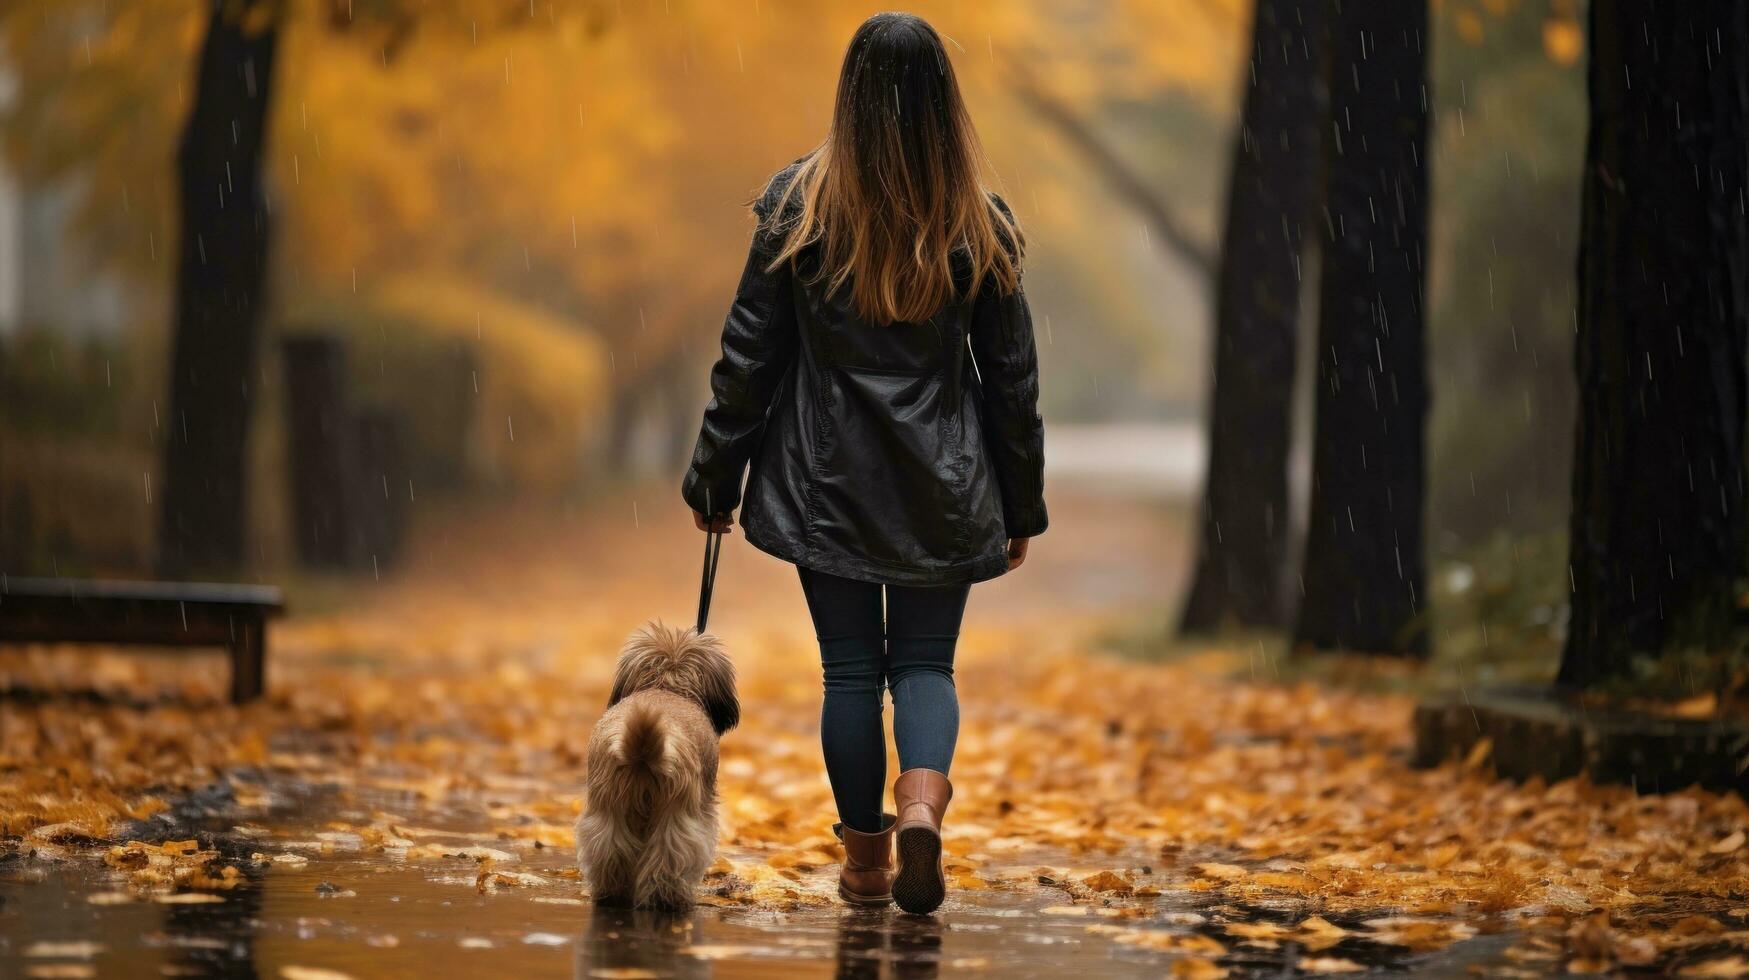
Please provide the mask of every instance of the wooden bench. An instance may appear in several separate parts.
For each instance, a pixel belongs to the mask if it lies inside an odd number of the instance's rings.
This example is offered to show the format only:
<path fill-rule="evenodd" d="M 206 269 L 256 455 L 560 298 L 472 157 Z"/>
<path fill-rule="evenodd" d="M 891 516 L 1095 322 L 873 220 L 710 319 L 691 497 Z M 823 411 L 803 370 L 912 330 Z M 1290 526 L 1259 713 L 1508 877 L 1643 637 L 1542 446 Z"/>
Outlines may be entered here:
<path fill-rule="evenodd" d="M 265 686 L 266 620 L 283 612 L 282 594 L 277 587 L 228 584 L 0 577 L 0 642 L 135 644 L 170 646 L 219 646 L 229 649 L 232 667 L 231 699 L 238 704 L 261 696 Z"/>

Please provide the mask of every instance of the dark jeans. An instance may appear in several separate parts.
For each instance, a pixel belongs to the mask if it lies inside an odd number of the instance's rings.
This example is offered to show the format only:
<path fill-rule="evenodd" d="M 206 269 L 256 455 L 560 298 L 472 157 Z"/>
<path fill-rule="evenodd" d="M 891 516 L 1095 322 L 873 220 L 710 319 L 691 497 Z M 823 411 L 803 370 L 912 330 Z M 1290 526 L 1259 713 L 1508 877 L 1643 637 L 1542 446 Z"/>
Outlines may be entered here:
<path fill-rule="evenodd" d="M 886 776 L 886 746 L 882 715 L 883 688 L 893 692 L 895 734 L 901 770 L 922 767 L 948 773 L 957 738 L 959 711 L 953 676 L 953 657 L 970 584 L 934 587 L 882 586 L 799 567 L 801 581 L 821 648 L 824 679 L 821 737 L 825 761 L 841 822 L 855 830 L 874 833 L 881 829 Z"/>

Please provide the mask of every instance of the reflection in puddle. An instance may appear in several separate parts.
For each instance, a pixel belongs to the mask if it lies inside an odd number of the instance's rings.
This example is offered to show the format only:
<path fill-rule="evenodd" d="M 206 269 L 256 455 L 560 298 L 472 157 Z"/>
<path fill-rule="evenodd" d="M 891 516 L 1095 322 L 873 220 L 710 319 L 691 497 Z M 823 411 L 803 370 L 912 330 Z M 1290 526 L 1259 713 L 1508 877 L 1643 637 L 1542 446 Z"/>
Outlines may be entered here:
<path fill-rule="evenodd" d="M 929 978 L 936 977 L 941 956 L 942 936 L 940 925 L 932 919 L 900 915 L 893 929 L 888 933 L 895 976 L 907 978 Z"/>
<path fill-rule="evenodd" d="M 175 976 L 227 977 L 257 977 L 254 959 L 254 924 L 261 913 L 264 890 L 261 886 L 262 869 L 245 865 L 242 870 L 249 882 L 230 891 L 221 902 L 165 906 L 164 932 L 171 955 L 160 973 Z"/>
<path fill-rule="evenodd" d="M 498 839 L 480 820 L 448 812 L 439 831 L 398 820 L 392 825 L 410 837 L 398 853 L 363 846 L 357 829 L 404 800 L 342 800 L 306 790 L 281 804 L 302 819 L 251 819 L 262 827 L 239 831 L 232 819 L 138 830 L 143 839 L 195 838 L 237 866 L 243 877 L 232 890 L 207 893 L 199 904 L 164 904 L 130 890 L 124 874 L 105 866 L 94 849 L 18 848 L 0 851 L 0 976 L 89 976 L 320 977 L 495 975 L 593 978 L 830 976 L 871 980 L 962 975 L 1158 977 L 1188 959 L 1203 957 L 1241 977 L 1294 973 L 1308 949 L 1296 936 L 1307 914 L 1221 904 L 1209 896 L 1166 886 L 1153 904 L 1129 902 L 1127 912 L 1068 904 L 1065 892 L 991 870 L 991 879 L 1025 884 L 955 892 L 937 917 L 917 917 L 889 910 L 849 910 L 811 900 L 831 893 L 835 868 L 812 869 L 791 884 L 809 900 L 775 905 L 705 905 L 686 917 L 594 907 L 581 897 L 567 850 Z M 1373 971 L 1449 975 L 1499 965 L 1512 934 L 1477 937 L 1430 955 L 1367 938 L 1358 922 L 1342 922 L 1348 933 L 1321 953 Z M 1029 853 L 1005 857 L 1005 864 L 1028 868 L 1076 863 L 1068 854 Z M 486 853 L 499 854 L 486 875 L 472 857 L 434 857 L 431 852 Z M 738 868 L 763 864 L 760 853 L 728 854 Z M 1112 865 L 1145 856 L 1105 855 Z M 277 863 L 250 860 L 257 852 L 281 858 Z"/>
<path fill-rule="evenodd" d="M 693 944 L 696 927 L 687 919 L 662 913 L 593 907 L 589 913 L 588 930 L 577 944 L 574 975 L 578 978 L 661 976 L 686 978 L 711 976 L 710 961 L 682 954 L 682 950 Z"/>
<path fill-rule="evenodd" d="M 839 924 L 836 963 L 836 976 L 842 980 L 877 980 L 886 945 L 885 917 L 876 912 L 854 911 L 844 915 Z"/>
<path fill-rule="evenodd" d="M 146 901 L 92 904 L 91 895 L 115 895 L 111 874 L 82 861 L 56 865 L 35 881 L 0 873 L 0 976 L 160 975 L 220 977 L 322 976 L 321 969 L 352 977 L 482 975 L 596 978 L 830 976 L 867 980 L 953 976 L 975 971 L 990 976 L 1160 976 L 1184 955 L 1112 940 L 1111 927 L 1089 929 L 1093 918 L 1041 913 L 1038 896 L 980 893 L 975 903 L 962 897 L 937 917 L 916 917 L 889 910 L 702 908 L 685 917 L 591 906 L 571 896 L 533 889 L 482 894 L 442 870 L 415 866 L 373 866 L 360 857 L 313 859 L 307 869 L 256 871 L 218 902 L 169 906 Z M 1417 955 L 1402 947 L 1351 940 L 1325 952 L 1373 970 L 1459 976 L 1472 965 L 1498 964 L 1510 934 L 1466 940 L 1438 954 Z M 1292 973 L 1304 950 L 1293 942 L 1242 944 L 1230 936 L 1218 963 L 1241 976 Z M 1171 913 L 1127 920 L 1125 927 L 1183 937 L 1221 934 L 1221 923 L 1242 916 L 1267 923 L 1270 914 L 1228 906 L 1196 926 L 1170 925 Z M 322 884 L 345 881 L 344 896 Z"/>
<path fill-rule="evenodd" d="M 831 962 L 834 977 L 844 980 L 878 980 L 882 975 L 909 980 L 929 980 L 941 972 L 944 924 L 935 918 L 915 917 L 892 911 L 852 910 L 836 916 L 807 917 L 809 921 L 775 921 L 763 930 L 763 941 L 751 943 L 730 920 L 705 911 L 694 918 L 678 918 L 655 913 L 599 908 L 591 911 L 588 929 L 577 944 L 575 976 L 579 978 L 654 976 L 687 978 L 732 975 L 738 968 L 759 976 L 792 969 L 817 973 L 820 964 Z M 837 922 L 829 940 L 818 925 L 835 917 Z M 987 962 L 981 958 L 956 965 L 967 969 Z"/>

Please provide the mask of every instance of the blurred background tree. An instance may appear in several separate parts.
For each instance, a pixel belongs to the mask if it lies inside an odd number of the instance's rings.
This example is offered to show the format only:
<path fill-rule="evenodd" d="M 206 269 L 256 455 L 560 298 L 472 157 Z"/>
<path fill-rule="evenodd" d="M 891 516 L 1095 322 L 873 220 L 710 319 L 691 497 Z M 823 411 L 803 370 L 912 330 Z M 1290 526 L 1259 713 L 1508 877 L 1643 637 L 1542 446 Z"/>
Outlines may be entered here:
<path fill-rule="evenodd" d="M 1427 132 L 1431 98 L 1427 69 L 1428 11 L 1422 0 L 1347 0 L 1333 5 L 1330 35 L 1327 138 L 1322 199 L 1326 226 L 1319 280 L 1311 488 L 1293 643 L 1316 648 L 1416 656 L 1428 652 L 1423 540 L 1427 387 L 1424 333 L 1428 187 Z"/>
<path fill-rule="evenodd" d="M 274 0 L 258 3 L 213 1 L 198 58 L 192 103 L 177 147 L 177 227 L 168 424 L 160 492 L 163 502 L 156 561 L 159 574 L 184 578 L 192 571 L 235 572 L 245 559 L 248 490 L 246 450 L 257 394 L 256 373 L 273 223 L 263 176 L 264 145 L 270 120 L 282 5 Z"/>
<path fill-rule="evenodd" d="M 1233 152 L 1220 259 L 1214 282 L 1213 365 L 1208 414 L 1208 459 L 1195 567 L 1180 623 L 1181 632 L 1195 634 L 1235 627 L 1282 627 L 1294 609 L 1285 590 L 1291 523 L 1288 470 L 1292 443 L 1296 350 L 1300 340 L 1302 295 L 1315 268 L 1319 236 L 1307 232 L 1320 213 L 1328 90 L 1328 5 L 1322 0 L 1257 0 L 1252 18 L 1252 47 L 1240 81 L 1245 93 Z"/>
<path fill-rule="evenodd" d="M 271 567 L 288 555 L 278 337 L 314 331 L 346 339 L 357 398 L 406 418 L 413 489 L 421 501 L 479 496 L 570 501 L 625 480 L 672 477 L 703 403 L 702 379 L 749 227 L 744 202 L 823 133 L 844 38 L 877 4 L 802 2 L 335 3 L 288 0 L 281 9 L 262 190 L 273 233 L 249 466 L 249 565 Z M 1027 281 L 1039 322 L 1049 421 L 1193 427 L 1206 404 L 1214 262 L 1252 25 L 1249 1 L 1040 3 L 919 6 L 949 36 L 993 165 L 991 179 L 1017 207 L 1034 243 Z M 0 97 L 0 129 L 22 202 L 60 217 L 38 231 L 80 285 L 9 317 L 0 412 L 9 450 L 0 461 L 0 538 L 13 568 L 138 570 L 148 565 L 162 492 L 176 232 L 174 161 L 212 8 L 194 0 L 113 4 L 24 0 L 0 14 L 8 92 Z M 1431 8 L 1432 207 L 1429 258 L 1429 552 L 1440 566 L 1459 561 L 1492 582 L 1499 529 L 1562 540 L 1570 427 L 1571 260 L 1578 188 L 1582 40 L 1570 0 L 1439 0 Z M 1294 566 L 1305 523 L 1313 339 L 1301 338 L 1283 562 Z M 67 313 L 74 295 L 103 314 L 82 327 Z M 1190 510 L 1182 489 L 1167 489 L 1163 505 Z"/>
<path fill-rule="evenodd" d="M 267 232 L 264 353 L 287 325 L 345 335 L 362 397 L 392 404 L 413 421 L 416 472 L 443 486 L 557 494 L 673 465 L 696 420 L 702 363 L 712 355 L 716 328 L 748 225 L 742 205 L 769 174 L 820 138 L 843 40 L 873 6 L 819 2 L 798 4 L 251 3 L 153 0 L 132 6 L 25 2 L 5 14 L 6 66 L 17 80 L 3 119 L 9 159 L 30 194 L 62 194 L 71 215 L 68 244 L 125 296 L 113 335 L 150 393 L 171 355 L 178 140 L 198 100 L 194 66 L 216 23 L 251 41 L 274 37 L 273 77 L 259 77 L 266 115 L 259 223 Z M 1195 278 L 1163 281 L 1145 228 L 1035 109 L 1014 97 L 998 63 L 1021 56 L 1051 83 L 1055 100 L 1095 126 L 1125 133 L 1147 184 L 1207 182 L 1204 156 L 1158 150 L 1175 137 L 1152 119 L 1163 101 L 1186 146 L 1216 119 L 1228 96 L 1209 82 L 1229 71 L 1231 3 L 1209 3 L 1185 21 L 1150 21 L 1147 6 L 1025 4 L 927 11 L 955 41 L 1001 183 L 1035 233 L 1040 305 L 1075 312 L 1046 323 L 1053 415 L 1097 419 L 1194 406 L 1195 373 L 1174 351 L 1200 343 Z M 170 405 L 161 396 L 131 406 L 125 442 L 134 495 L 161 502 Z M 572 367 L 553 427 L 527 423 L 512 444 L 516 412 L 487 407 L 528 396 L 517 360 Z M 222 367 L 267 408 L 250 451 L 254 486 L 277 486 L 276 371 Z M 483 393 L 458 467 L 453 425 L 420 396 L 421 381 L 463 368 Z M 276 549 L 285 517 L 273 494 L 248 498 L 256 557 Z M 547 330 L 494 328 L 484 311 Z M 65 454 L 64 444 L 29 449 L 38 462 Z M 1187 205 L 1188 220 L 1206 230 L 1209 213 Z M 1115 237 L 1119 262 L 1090 244 Z M 473 319 L 477 335 L 460 338 L 452 324 Z"/>

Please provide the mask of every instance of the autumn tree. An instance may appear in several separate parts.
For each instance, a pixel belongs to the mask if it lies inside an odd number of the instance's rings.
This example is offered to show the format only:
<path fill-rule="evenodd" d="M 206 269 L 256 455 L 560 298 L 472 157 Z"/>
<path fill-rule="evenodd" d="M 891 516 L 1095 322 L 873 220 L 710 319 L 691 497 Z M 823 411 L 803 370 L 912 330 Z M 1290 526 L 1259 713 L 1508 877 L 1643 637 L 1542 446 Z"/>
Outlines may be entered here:
<path fill-rule="evenodd" d="M 246 442 L 260 383 L 255 368 L 259 348 L 271 220 L 262 181 L 262 163 L 278 38 L 279 2 L 239 3 L 212 0 L 195 78 L 193 102 L 177 154 L 179 223 L 173 348 L 158 563 L 161 574 L 175 575 L 194 570 L 232 570 L 243 562 L 246 519 Z"/>
<path fill-rule="evenodd" d="M 1427 6 L 1423 0 L 1336 0 L 1330 27 L 1329 148 L 1324 194 L 1326 222 L 1320 285 L 1312 483 L 1295 644 L 1317 648 L 1418 656 L 1428 649 L 1423 553 L 1424 426 L 1429 402 L 1423 350 L 1427 207 Z"/>
<path fill-rule="evenodd" d="M 1744 561 L 1745 334 L 1749 321 L 1749 221 L 1743 209 L 1749 152 L 1749 11 L 1741 4 L 1715 0 L 1676 4 L 1623 0 L 1590 5 L 1589 128 L 1584 175 L 1578 286 L 1576 369 L 1580 392 L 1574 464 L 1570 549 L 1572 615 L 1558 681 L 1576 687 L 1634 675 L 1636 658 L 1657 658 L 1679 650 L 1722 650 L 1733 618 L 1733 586 Z"/>
<path fill-rule="evenodd" d="M 258 362 L 272 226 L 264 174 L 280 33 L 289 0 L 209 0 L 205 33 L 193 80 L 193 97 L 177 152 L 178 263 L 175 274 L 168 426 L 164 446 L 162 510 L 157 563 L 160 574 L 181 575 L 194 571 L 233 571 L 243 563 L 248 513 L 247 443 L 259 381 Z M 386 32 L 379 49 L 386 62 L 391 42 L 397 44 L 414 28 L 413 14 L 397 2 L 367 3 L 366 10 Z M 352 22 L 351 5 L 321 7 L 335 27 Z"/>
<path fill-rule="evenodd" d="M 21 86 L 0 115 L 12 163 L 32 187 L 65 187 L 76 204 L 72 228 L 106 268 L 121 273 L 146 301 L 163 294 L 170 308 L 168 394 L 150 429 L 164 468 L 146 479 L 160 516 L 158 567 L 168 574 L 234 568 L 241 558 L 248 507 L 247 437 L 264 376 L 257 358 L 270 322 L 314 308 L 325 315 L 340 295 L 362 308 L 410 274 L 478 284 L 511 264 L 485 252 L 505 239 L 504 225 L 540 218 L 543 241 L 515 249 L 515 271 L 527 275 L 543 252 L 566 252 L 566 271 L 587 265 L 593 278 L 606 281 L 632 264 L 576 260 L 607 224 L 623 230 L 633 208 L 648 217 L 655 194 L 626 189 L 603 197 L 617 206 L 583 209 L 580 190 L 641 169 L 652 129 L 626 126 L 623 117 L 648 115 L 637 85 L 622 86 L 590 105 L 590 123 L 619 134 L 618 141 L 580 139 L 581 102 L 504 140 L 480 140 L 477 121 L 449 127 L 442 113 L 492 102 L 490 120 L 535 118 L 512 97 L 540 87 L 551 106 L 554 87 L 536 80 L 505 92 L 464 77 L 456 90 L 430 84 L 468 71 L 496 81 L 520 52 L 490 51 L 488 43 L 509 34 L 541 36 L 523 46 L 546 55 L 542 67 L 605 92 L 590 71 L 618 72 L 617 58 L 597 58 L 581 72 L 577 56 L 599 32 L 599 3 L 570 4 L 561 19 L 512 0 L 447 0 L 442 5 L 382 0 L 219 0 L 194 7 L 177 0 L 143 0 L 125 5 L 22 0 L 0 11 L 0 27 Z M 409 50 L 442 48 L 442 72 L 401 72 Z M 470 208 L 444 208 L 443 195 L 467 196 L 472 186 L 512 189 Z M 515 168 L 561 175 L 534 185 L 504 173 Z M 159 316 L 134 315 L 139 333 L 153 335 Z M 560 367 L 574 362 L 575 349 L 543 359 Z M 582 334 L 571 302 L 563 332 Z M 469 311 L 469 333 L 479 338 L 478 309 Z M 542 314 L 524 299 L 524 325 Z M 611 151 L 621 170 L 599 165 Z M 488 155 L 498 171 L 475 165 Z M 475 343 L 499 344 L 494 331 Z M 521 211 L 498 206 L 517 198 Z M 549 330 L 567 348 L 579 345 Z"/>
<path fill-rule="evenodd" d="M 745 238 L 750 217 L 743 206 L 763 179 L 822 137 L 844 42 L 869 10 L 822 0 L 756 5 L 618 3 L 592 0 L 530 5 L 525 0 L 16 0 L 0 7 L 0 42 L 19 84 L 0 116 L 9 164 L 30 190 L 65 192 L 73 219 L 67 231 L 132 300 L 127 341 L 150 387 L 177 349 L 165 385 L 229 398 L 234 411 L 225 438 L 205 449 L 166 398 L 139 405 L 128 437 L 165 462 L 187 449 L 187 474 L 151 472 L 117 484 L 149 495 L 164 524 L 167 569 L 227 564 L 197 553 L 225 510 L 183 497 L 227 482 L 233 513 L 259 516 L 235 447 L 280 327 L 318 328 L 346 338 L 359 400 L 404 410 L 425 459 L 440 453 L 467 471 L 444 486 L 569 489 L 560 474 L 617 473 L 593 455 L 615 432 L 648 434 L 652 412 L 695 426 L 703 361 L 710 356 L 739 261 L 725 244 Z M 1128 0 L 1087 19 L 1044 1 L 972 6 L 931 15 L 955 41 L 955 57 L 996 172 L 987 176 L 1010 197 L 1040 242 L 1058 289 L 1109 306 L 1084 311 L 1096 342 L 1057 345 L 1055 358 L 1117 349 L 1168 359 L 1125 265 L 1095 258 L 1094 239 L 1109 243 L 1110 224 L 1086 217 L 1113 184 L 1085 179 L 1088 159 L 1067 131 L 1014 97 L 1003 67 L 1016 54 L 1039 66 L 1039 77 L 1106 146 L 1130 155 L 1135 131 L 1121 125 L 1150 106 L 1171 102 L 1180 129 L 1141 134 L 1146 140 L 1181 143 L 1236 94 L 1229 90 L 1242 0 L 1205 0 L 1188 16 Z M 183 251 L 212 276 L 203 289 L 183 288 L 178 248 L 184 230 L 176 147 L 235 95 L 194 84 L 215 18 L 242 42 L 261 43 L 273 27 L 272 75 L 256 63 L 257 177 L 235 172 L 243 157 L 223 158 L 226 209 L 214 221 L 257 210 L 263 219 L 252 247 L 214 258 L 239 266 L 246 259 L 265 268 L 225 316 L 258 310 L 251 330 L 231 330 L 224 352 L 206 343 L 177 344 L 184 300 L 207 295 L 222 275 L 198 262 L 204 232 Z M 1204 172 L 1200 153 L 1137 153 L 1139 186 L 1163 198 L 1174 179 Z M 1175 255 L 1193 269 L 1209 260 L 1200 194 L 1179 204 L 1192 249 Z M 1121 246 L 1170 245 L 1164 223 Z M 261 453 L 249 454 L 258 476 L 282 463 Z M 1059 394 L 1088 381 L 1063 371 Z M 1158 383 L 1158 373 L 1127 365 L 1135 379 Z M 221 552 L 238 553 L 239 534 L 225 538 Z"/>
<path fill-rule="evenodd" d="M 1289 526 L 1287 462 L 1291 443 L 1291 407 L 1306 221 L 1314 214 L 1320 170 L 1306 161 L 1317 159 L 1321 133 L 1324 3 L 1320 0 L 1257 0 L 1243 102 L 1229 181 L 1225 229 L 1216 280 L 1212 391 L 1208 414 L 1208 463 L 1196 568 L 1181 621 L 1183 632 L 1201 632 L 1229 625 L 1283 626 L 1290 609 L 1283 594 Z"/>

